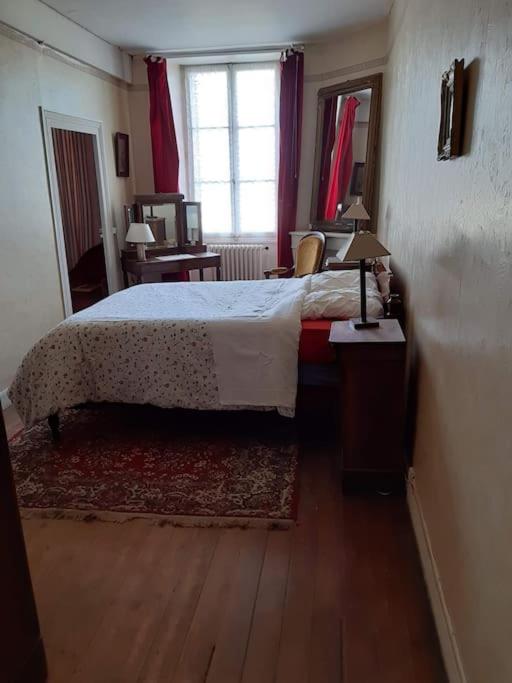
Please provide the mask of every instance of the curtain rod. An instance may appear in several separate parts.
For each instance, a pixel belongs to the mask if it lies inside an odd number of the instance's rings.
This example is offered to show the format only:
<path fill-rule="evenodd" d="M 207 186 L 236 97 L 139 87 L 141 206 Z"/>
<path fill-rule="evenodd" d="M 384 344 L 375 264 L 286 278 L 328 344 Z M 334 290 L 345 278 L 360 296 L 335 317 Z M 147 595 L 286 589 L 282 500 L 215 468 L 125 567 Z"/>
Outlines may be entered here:
<path fill-rule="evenodd" d="M 288 43 L 286 44 L 273 44 L 226 47 L 215 48 L 175 50 L 157 50 L 144 53 L 147 56 L 153 56 L 162 57 L 168 59 L 177 58 L 198 57 L 219 56 L 241 54 L 256 54 L 274 52 L 281 52 L 287 49 L 303 50 L 305 45 L 301 44 Z"/>

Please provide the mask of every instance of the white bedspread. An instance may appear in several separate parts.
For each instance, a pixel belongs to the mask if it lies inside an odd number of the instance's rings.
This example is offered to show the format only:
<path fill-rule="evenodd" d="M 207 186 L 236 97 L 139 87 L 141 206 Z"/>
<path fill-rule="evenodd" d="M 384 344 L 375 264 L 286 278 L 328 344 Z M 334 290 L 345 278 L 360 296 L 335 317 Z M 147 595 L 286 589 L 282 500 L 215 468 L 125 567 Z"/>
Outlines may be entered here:
<path fill-rule="evenodd" d="M 297 358 L 302 300 L 310 281 L 298 279 L 240 282 L 145 284 L 122 291 L 67 319 L 42 338 L 25 357 L 8 394 L 26 425 L 30 425 L 59 410 L 88 401 L 149 403 L 163 407 L 210 409 L 253 407 L 277 408 L 285 414 L 294 414 L 297 380 Z"/>

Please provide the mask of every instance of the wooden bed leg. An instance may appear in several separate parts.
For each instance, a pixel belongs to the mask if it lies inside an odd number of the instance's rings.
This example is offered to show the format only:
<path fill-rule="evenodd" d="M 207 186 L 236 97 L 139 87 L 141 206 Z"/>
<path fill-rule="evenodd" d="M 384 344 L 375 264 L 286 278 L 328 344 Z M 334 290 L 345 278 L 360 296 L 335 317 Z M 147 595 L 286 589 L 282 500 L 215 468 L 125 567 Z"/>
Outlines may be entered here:
<path fill-rule="evenodd" d="M 59 424 L 59 417 L 58 413 L 54 413 L 48 417 L 48 424 L 51 431 L 52 438 L 54 442 L 58 441 L 60 437 Z"/>

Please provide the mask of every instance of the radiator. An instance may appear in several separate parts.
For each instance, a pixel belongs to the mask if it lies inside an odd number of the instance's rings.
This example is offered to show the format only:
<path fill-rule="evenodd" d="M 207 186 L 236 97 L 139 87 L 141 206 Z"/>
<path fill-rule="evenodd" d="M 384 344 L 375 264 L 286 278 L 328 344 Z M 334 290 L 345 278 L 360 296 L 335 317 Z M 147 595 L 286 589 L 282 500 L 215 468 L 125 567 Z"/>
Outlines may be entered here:
<path fill-rule="evenodd" d="M 242 245 L 238 244 L 208 244 L 208 250 L 221 255 L 221 268 L 222 280 L 255 280 L 264 278 L 264 256 L 269 247 L 259 244 Z"/>

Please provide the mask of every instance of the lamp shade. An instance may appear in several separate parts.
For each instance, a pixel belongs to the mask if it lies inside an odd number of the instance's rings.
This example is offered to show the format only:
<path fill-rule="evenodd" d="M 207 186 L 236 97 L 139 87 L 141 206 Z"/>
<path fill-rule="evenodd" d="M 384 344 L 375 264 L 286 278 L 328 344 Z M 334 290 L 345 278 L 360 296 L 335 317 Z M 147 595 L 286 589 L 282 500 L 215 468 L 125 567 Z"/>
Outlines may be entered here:
<path fill-rule="evenodd" d="M 361 203 L 356 203 L 351 205 L 348 209 L 341 217 L 347 219 L 364 220 L 370 220 L 370 217 L 363 204 Z"/>
<path fill-rule="evenodd" d="M 339 260 L 344 262 L 357 261 L 368 258 L 373 258 L 390 255 L 390 253 L 377 239 L 374 234 L 368 231 L 358 231 L 352 234 L 351 239 L 347 241 L 347 244 L 340 249 L 336 255 Z"/>
<path fill-rule="evenodd" d="M 125 238 L 127 242 L 134 243 L 150 243 L 155 242 L 154 236 L 148 224 L 144 223 L 131 223 L 127 234 Z"/>

